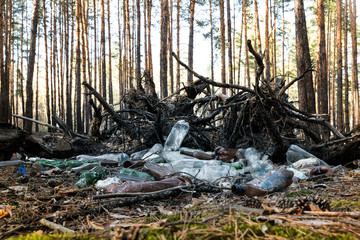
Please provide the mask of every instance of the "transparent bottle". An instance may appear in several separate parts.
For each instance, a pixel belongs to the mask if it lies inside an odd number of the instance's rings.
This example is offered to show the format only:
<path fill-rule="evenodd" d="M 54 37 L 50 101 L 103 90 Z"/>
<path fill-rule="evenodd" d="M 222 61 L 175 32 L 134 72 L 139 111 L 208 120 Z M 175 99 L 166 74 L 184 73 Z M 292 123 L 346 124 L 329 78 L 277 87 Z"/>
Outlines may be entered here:
<path fill-rule="evenodd" d="M 231 189 L 233 193 L 239 195 L 245 195 L 249 197 L 259 196 L 263 196 L 270 193 L 283 190 L 291 184 L 294 173 L 282 167 L 276 170 L 271 171 L 259 178 L 254 179 L 246 183 L 247 184 L 233 185 Z"/>
<path fill-rule="evenodd" d="M 127 168 L 123 168 L 122 170 L 121 168 L 120 174 L 136 177 L 137 177 L 148 180 L 152 180 L 152 181 L 156 179 L 152 176 L 144 172 L 142 172 L 132 169 Z"/>
<path fill-rule="evenodd" d="M 174 125 L 169 135 L 168 136 L 164 145 L 164 151 L 175 151 L 179 149 L 184 139 L 188 132 L 189 128 L 189 123 L 184 120 L 180 120 Z"/>

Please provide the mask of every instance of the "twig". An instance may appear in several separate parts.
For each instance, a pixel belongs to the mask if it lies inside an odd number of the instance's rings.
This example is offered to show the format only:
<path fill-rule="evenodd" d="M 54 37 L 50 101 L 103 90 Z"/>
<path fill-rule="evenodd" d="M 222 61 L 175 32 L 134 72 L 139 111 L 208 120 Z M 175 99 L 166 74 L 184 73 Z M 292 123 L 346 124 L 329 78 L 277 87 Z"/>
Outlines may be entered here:
<path fill-rule="evenodd" d="M 314 149 L 320 148 L 328 146 L 335 144 L 346 142 L 353 139 L 358 138 L 360 137 L 360 135 L 355 135 L 355 136 L 339 139 L 338 139 L 320 144 L 313 146 L 311 147 Z"/>
<path fill-rule="evenodd" d="M 302 213 L 309 215 L 321 216 L 338 217 L 348 216 L 351 217 L 360 217 L 360 211 L 352 212 L 325 212 L 309 211 L 305 211 Z"/>
<path fill-rule="evenodd" d="M 304 77 L 306 73 L 310 72 L 315 71 L 313 68 L 312 63 L 302 74 L 294 79 L 289 83 L 286 86 L 282 87 L 279 93 L 279 96 L 282 96 L 288 88 L 289 88 L 296 82 L 300 80 Z"/>
<path fill-rule="evenodd" d="M 64 227 L 60 225 L 49 221 L 45 219 L 41 219 L 39 222 L 43 225 L 48 227 L 54 230 L 56 230 L 66 233 L 71 233 L 69 234 L 75 233 L 75 231 L 68 228 Z"/>

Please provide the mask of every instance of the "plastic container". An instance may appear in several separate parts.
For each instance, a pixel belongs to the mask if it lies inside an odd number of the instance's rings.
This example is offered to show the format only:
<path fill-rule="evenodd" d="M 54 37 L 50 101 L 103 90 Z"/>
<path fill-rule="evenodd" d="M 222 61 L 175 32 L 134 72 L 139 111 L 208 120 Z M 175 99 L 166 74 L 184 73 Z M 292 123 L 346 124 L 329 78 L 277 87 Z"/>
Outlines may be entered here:
<path fill-rule="evenodd" d="M 86 163 L 84 164 L 80 165 L 82 166 L 72 168 L 71 171 L 73 172 L 77 172 L 82 171 L 89 170 L 99 165 L 99 163 Z"/>
<path fill-rule="evenodd" d="M 122 170 L 121 168 L 120 174 L 136 177 L 142 178 L 148 180 L 152 181 L 156 179 L 152 176 L 144 172 L 142 172 L 132 169 L 127 168 L 123 168 Z"/>
<path fill-rule="evenodd" d="M 189 128 L 189 123 L 183 120 L 180 120 L 174 125 L 169 135 L 168 136 L 164 145 L 164 151 L 175 151 L 179 149 L 184 139 L 188 132 Z"/>
<path fill-rule="evenodd" d="M 312 177 L 316 175 L 328 175 L 334 173 L 333 169 L 329 167 L 325 166 L 318 166 L 314 168 L 310 171 L 310 177 Z"/>
<path fill-rule="evenodd" d="M 76 159 L 80 161 L 97 160 L 97 161 L 108 160 L 114 160 L 120 162 L 118 163 L 122 163 L 130 158 L 129 157 L 126 153 L 111 153 L 109 154 L 104 154 L 99 156 L 81 155 L 77 156 Z"/>
<path fill-rule="evenodd" d="M 294 177 L 298 178 L 299 179 L 305 179 L 308 177 L 303 172 L 298 170 L 294 168 L 289 168 L 288 166 L 287 170 L 292 171 L 294 173 Z"/>
<path fill-rule="evenodd" d="M 185 155 L 194 157 L 201 160 L 210 160 L 214 158 L 211 155 L 201 151 L 188 151 L 182 150 L 181 149 L 180 154 L 184 154 Z"/>
<path fill-rule="evenodd" d="M 96 167 L 92 169 L 88 172 L 83 173 L 79 176 L 79 180 L 75 183 L 75 186 L 82 188 L 89 186 L 93 184 L 98 180 L 100 180 L 104 178 L 105 176 L 105 169 L 101 166 L 96 166 Z"/>
<path fill-rule="evenodd" d="M 291 184 L 294 173 L 284 168 L 279 168 L 279 169 L 271 171 L 259 178 L 254 179 L 245 184 L 233 185 L 231 189 L 234 194 L 241 195 L 245 195 L 249 197 L 259 196 L 263 196 L 270 193 L 283 190 Z"/>

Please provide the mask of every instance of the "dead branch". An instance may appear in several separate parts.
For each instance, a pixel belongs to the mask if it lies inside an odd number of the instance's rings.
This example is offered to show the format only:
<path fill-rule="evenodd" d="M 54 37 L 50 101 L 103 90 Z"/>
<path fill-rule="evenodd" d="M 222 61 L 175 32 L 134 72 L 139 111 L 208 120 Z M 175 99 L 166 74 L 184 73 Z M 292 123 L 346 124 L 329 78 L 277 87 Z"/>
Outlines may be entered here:
<path fill-rule="evenodd" d="M 233 88 L 242 90 L 250 93 L 255 94 L 255 93 L 256 92 L 249 88 L 233 84 L 229 84 L 214 82 L 216 81 L 210 80 L 210 79 L 200 75 L 194 71 L 179 59 L 177 55 L 173 52 L 172 54 L 175 59 L 179 62 L 179 64 L 186 68 L 186 69 L 196 77 L 205 82 L 211 85 L 224 88 Z"/>

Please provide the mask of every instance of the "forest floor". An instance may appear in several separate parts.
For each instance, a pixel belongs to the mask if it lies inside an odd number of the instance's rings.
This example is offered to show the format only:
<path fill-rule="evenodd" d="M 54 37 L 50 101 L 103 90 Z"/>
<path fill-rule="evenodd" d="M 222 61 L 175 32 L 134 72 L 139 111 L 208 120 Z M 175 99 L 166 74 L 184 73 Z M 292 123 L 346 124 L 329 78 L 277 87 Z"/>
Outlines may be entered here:
<path fill-rule="evenodd" d="M 228 192 L 210 193 L 183 192 L 168 198 L 159 200 L 148 200 L 130 204 L 126 206 L 108 209 L 104 208 L 104 203 L 92 198 L 97 192 L 92 187 L 78 192 L 71 188 L 77 180 L 78 175 L 66 170 L 58 173 L 52 172 L 46 174 L 30 167 L 26 167 L 27 172 L 25 176 L 18 172 L 19 167 L 11 166 L 0 168 L 0 220 L 0 239 L 12 237 L 20 239 L 52 239 L 56 238 L 71 239 L 209 239 L 360 239 L 360 176 L 344 170 L 328 177 L 315 180 L 293 183 L 286 191 L 273 194 L 261 198 L 249 200 L 245 197 L 234 196 Z M 321 206 L 310 203 L 294 208 L 283 208 L 275 207 L 280 200 L 314 198 L 315 195 L 331 206 L 325 211 L 320 211 Z M 42 224 L 42 218 L 76 232 L 65 235 Z M 109 201 L 118 201 L 119 197 Z"/>

